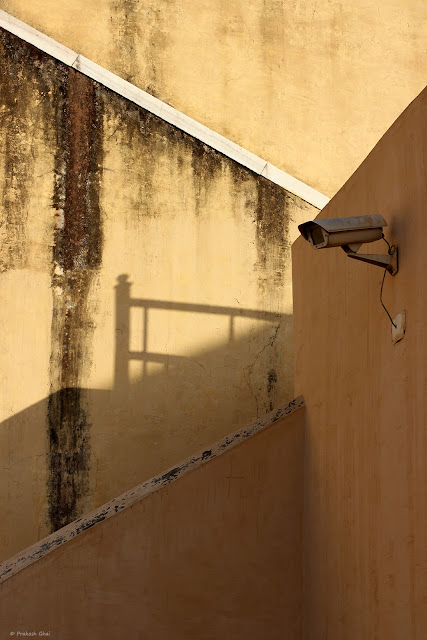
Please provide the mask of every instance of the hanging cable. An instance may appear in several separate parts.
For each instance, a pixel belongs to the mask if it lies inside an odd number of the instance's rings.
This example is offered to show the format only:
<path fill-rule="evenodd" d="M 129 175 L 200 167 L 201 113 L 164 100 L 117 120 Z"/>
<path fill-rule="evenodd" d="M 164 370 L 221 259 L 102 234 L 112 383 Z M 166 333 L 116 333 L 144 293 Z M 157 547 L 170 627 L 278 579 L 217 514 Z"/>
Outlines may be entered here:
<path fill-rule="evenodd" d="M 390 314 L 384 304 L 382 300 L 383 287 L 386 273 L 387 273 L 387 267 L 384 271 L 381 287 L 380 292 L 380 301 L 390 320 L 392 324 L 396 329 L 398 327 L 397 326 L 394 322 Z M 386 243 L 388 246 L 388 255 L 392 255 L 395 249 L 394 245 L 391 246 L 385 238 L 383 233 L 382 238 Z"/>
<path fill-rule="evenodd" d="M 384 235 L 385 234 L 382 234 L 382 238 L 386 243 L 387 244 L 389 249 L 388 250 L 388 254 L 391 255 L 393 251 L 394 246 L 395 245 L 391 246 L 390 245 L 386 239 Z"/>

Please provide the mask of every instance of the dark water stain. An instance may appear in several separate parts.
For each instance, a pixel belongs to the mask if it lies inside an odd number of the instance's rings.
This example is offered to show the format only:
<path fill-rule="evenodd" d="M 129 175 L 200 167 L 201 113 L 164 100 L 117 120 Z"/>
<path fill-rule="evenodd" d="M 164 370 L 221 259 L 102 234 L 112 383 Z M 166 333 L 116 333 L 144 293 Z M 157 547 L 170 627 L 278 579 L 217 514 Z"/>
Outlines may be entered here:
<path fill-rule="evenodd" d="M 280 344 L 282 333 L 288 331 L 288 321 L 282 317 L 282 298 L 286 281 L 290 276 L 290 250 L 288 235 L 291 210 L 287 192 L 281 187 L 260 176 L 253 176 L 254 185 L 247 193 L 246 211 L 253 221 L 255 228 L 254 236 L 257 258 L 254 267 L 257 277 L 258 303 L 261 308 L 277 313 L 277 322 L 266 325 L 260 338 L 261 347 L 251 363 L 245 369 L 245 379 L 256 406 L 256 415 L 260 416 L 272 410 L 276 400 L 277 390 L 283 374 L 283 364 Z M 239 178 L 241 171 L 235 171 L 235 180 Z"/>
<path fill-rule="evenodd" d="M 274 399 L 273 395 L 278 379 L 277 373 L 275 369 L 270 369 L 267 376 L 267 392 L 269 400 L 269 410 L 272 411 L 274 404 Z"/>
<path fill-rule="evenodd" d="M 27 232 L 27 220 L 30 213 L 30 197 L 37 186 L 35 172 L 35 147 L 37 136 L 41 137 L 48 146 L 52 141 L 52 120 L 53 102 L 52 91 L 57 73 L 55 63 L 51 58 L 45 59 L 40 51 L 0 28 L 0 133 L 4 141 L 0 152 L 3 156 L 4 180 L 1 189 L 0 246 L 0 272 L 27 267 L 29 251 Z"/>
<path fill-rule="evenodd" d="M 88 491 L 88 475 L 90 462 L 89 423 L 85 393 L 81 388 L 81 374 L 90 362 L 90 346 L 93 323 L 87 301 L 89 289 L 101 261 L 102 237 L 99 195 L 102 160 L 102 113 L 98 86 L 92 81 L 17 38 L 0 29 L 0 63 L 1 98 L 0 125 L 5 132 L 4 153 L 6 177 L 1 195 L 3 214 L 1 221 L 2 248 L 0 261 L 1 270 L 27 267 L 29 249 L 26 228 L 27 216 L 38 216 L 37 210 L 29 210 L 30 196 L 38 186 L 34 175 L 36 143 L 56 150 L 52 204 L 54 235 L 52 278 L 53 307 L 51 333 L 50 379 L 52 392 L 48 402 L 48 504 L 50 527 L 55 530 L 74 520 Z"/>
<path fill-rule="evenodd" d="M 120 155 L 126 171 L 135 181 L 135 173 L 139 187 L 128 192 L 127 207 L 133 218 L 138 221 L 145 217 L 157 217 L 162 215 L 163 211 L 159 209 L 158 196 L 160 185 L 156 184 L 155 176 L 160 166 L 166 162 L 169 167 L 176 167 L 174 173 L 182 175 L 186 168 L 191 169 L 196 209 L 198 214 L 206 204 L 209 192 L 216 178 L 224 171 L 227 161 L 232 166 L 233 162 L 208 146 L 158 117 L 131 103 L 126 101 L 107 89 L 103 89 L 102 97 L 107 118 L 113 124 L 113 130 L 109 137 L 127 151 Z M 176 190 L 180 189 L 182 184 L 171 185 Z M 187 180 L 185 173 L 183 179 Z"/>
<path fill-rule="evenodd" d="M 62 179 L 55 185 L 54 208 L 63 211 L 63 229 L 57 230 L 54 255 L 55 262 L 68 272 L 74 272 L 86 269 L 96 268 L 100 265 L 102 238 L 99 199 L 99 169 L 102 162 L 101 154 L 102 150 L 101 138 L 102 120 L 97 88 L 93 81 L 69 68 L 63 110 L 63 144 L 58 152 L 56 172 Z"/>
<path fill-rule="evenodd" d="M 172 105 L 170 97 L 166 93 L 166 85 L 164 80 L 167 76 L 163 69 L 163 61 L 167 58 L 165 54 L 170 38 L 169 34 L 173 32 L 176 22 L 176 16 L 178 12 L 170 0 L 153 6 L 140 0 L 110 0 L 109 6 L 110 12 L 112 50 L 111 61 L 111 67 L 122 77 L 138 86 L 152 95 Z"/>
<path fill-rule="evenodd" d="M 253 183 L 258 179 L 258 175 L 251 170 L 245 167 L 230 159 L 228 159 L 229 163 L 229 168 L 233 181 L 237 187 L 241 187 L 241 185 L 249 182 Z"/>
<path fill-rule="evenodd" d="M 198 216 L 206 205 L 211 186 L 218 175 L 222 173 L 224 162 L 223 156 L 216 151 L 199 141 L 193 140 L 191 147 L 191 163 L 195 197 L 196 213 Z"/>
<path fill-rule="evenodd" d="M 285 190 L 262 177 L 258 177 L 257 184 L 256 227 L 256 244 L 258 259 L 257 264 L 258 272 L 258 285 L 261 298 L 267 297 L 274 299 L 278 294 L 278 287 L 283 287 L 285 280 L 285 274 L 289 259 L 289 248 L 287 240 L 289 225 L 289 214 L 287 210 L 287 195 Z"/>
<path fill-rule="evenodd" d="M 268 373 L 267 379 L 268 377 L 267 391 L 270 395 L 273 391 L 277 382 L 277 374 L 275 370 L 271 369 Z"/>
<path fill-rule="evenodd" d="M 50 395 L 48 406 L 49 448 L 49 476 L 48 487 L 49 519 L 52 532 L 74 520 L 80 513 L 82 502 L 89 490 L 90 449 L 89 436 L 90 423 L 86 393 L 81 387 L 82 372 L 90 363 L 90 348 L 93 326 L 88 300 L 89 290 L 101 262 L 102 248 L 102 230 L 99 197 L 102 160 L 102 110 L 98 87 L 94 82 L 71 69 L 67 69 L 57 104 L 58 133 L 53 207 L 58 220 L 53 251 L 53 269 L 52 279 L 53 305 L 50 374 L 52 390 L 60 389 Z"/>
<path fill-rule="evenodd" d="M 173 144 L 170 143 L 168 136 L 169 132 L 164 123 L 150 113 L 125 100 L 113 92 L 107 89 L 102 89 L 102 97 L 103 109 L 106 115 L 106 119 L 113 127 L 113 131 L 106 139 L 106 152 L 111 144 L 120 146 L 120 159 L 123 164 L 124 173 L 132 183 L 132 188 L 128 189 L 126 199 L 126 211 L 128 219 L 137 223 L 145 217 L 155 217 L 161 214 L 156 205 L 154 177 L 159 160 L 172 150 Z"/>
<path fill-rule="evenodd" d="M 138 74 L 138 69 L 136 61 L 136 49 L 141 36 L 138 19 L 137 12 L 139 0 L 110 0 L 110 17 L 113 35 L 114 49 L 114 65 L 119 65 L 119 75 L 129 82 L 135 83 L 136 77 Z"/>
<path fill-rule="evenodd" d="M 280 327 L 281 296 L 286 279 L 290 277 L 288 229 L 292 202 L 284 189 L 257 175 L 157 117 L 130 103 L 127 103 L 105 90 L 104 96 L 111 122 L 115 123 L 111 136 L 116 135 L 115 144 L 126 147 L 126 152 L 122 156 L 127 171 L 137 173 L 141 189 L 136 200 L 129 194 L 128 205 L 130 216 L 137 221 L 143 216 L 156 217 L 165 213 L 159 208 L 157 195 L 160 187 L 156 182 L 158 164 L 171 166 L 171 174 L 177 174 L 184 171 L 183 167 L 191 170 L 197 215 L 208 210 L 209 193 L 218 179 L 231 176 L 231 181 L 223 180 L 230 190 L 230 201 L 242 201 L 255 226 L 254 235 L 257 253 L 258 300 L 261 308 L 268 308 L 278 313 L 278 324 L 266 327 L 260 350 L 246 375 L 249 386 L 257 404 L 257 416 L 273 408 L 277 391 L 277 380 L 281 374 L 280 347 L 276 342 L 280 331 L 286 331 L 287 327 Z M 276 381 L 267 380 L 267 371 L 276 370 Z M 184 180 L 189 179 L 184 172 Z M 177 169 L 172 169 L 174 162 Z"/>
<path fill-rule="evenodd" d="M 83 405 L 82 393 L 80 388 L 66 388 L 50 396 L 48 405 L 50 450 L 49 457 L 49 517 L 52 533 L 75 519 L 78 514 L 78 504 L 86 496 L 88 489 L 88 474 L 90 462 L 89 435 L 87 415 Z"/>

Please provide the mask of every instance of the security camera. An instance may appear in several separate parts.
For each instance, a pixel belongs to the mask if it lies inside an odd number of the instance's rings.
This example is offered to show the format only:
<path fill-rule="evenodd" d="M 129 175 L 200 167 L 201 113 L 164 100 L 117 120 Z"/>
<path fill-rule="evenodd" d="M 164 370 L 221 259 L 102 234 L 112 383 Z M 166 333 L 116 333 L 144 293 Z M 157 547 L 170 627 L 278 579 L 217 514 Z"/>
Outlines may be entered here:
<path fill-rule="evenodd" d="M 375 241 L 382 238 L 383 232 L 383 227 L 388 225 L 381 215 L 369 215 L 365 216 L 319 220 L 306 222 L 298 227 L 304 238 L 309 241 L 312 246 L 317 249 L 341 246 L 350 246 L 355 252 L 364 243 Z"/>
<path fill-rule="evenodd" d="M 397 254 L 397 247 L 390 247 L 388 255 L 366 254 L 356 254 L 362 244 L 376 241 L 384 237 L 382 228 L 388 224 L 380 214 L 363 216 L 309 221 L 298 226 L 301 235 L 316 249 L 341 247 L 349 257 L 385 268 L 394 276 L 398 271 Z"/>

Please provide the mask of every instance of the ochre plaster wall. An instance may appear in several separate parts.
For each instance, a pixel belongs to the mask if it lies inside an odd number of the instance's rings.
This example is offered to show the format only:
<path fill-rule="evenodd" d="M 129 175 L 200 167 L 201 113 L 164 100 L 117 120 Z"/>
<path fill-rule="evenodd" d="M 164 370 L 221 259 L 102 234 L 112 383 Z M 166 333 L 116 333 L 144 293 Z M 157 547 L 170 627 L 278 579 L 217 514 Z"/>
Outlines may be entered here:
<path fill-rule="evenodd" d="M 0 351 L 0 457 L 0 475 L 2 522 L 0 529 L 1 558 L 11 550 L 43 536 L 46 531 L 44 520 L 39 518 L 45 507 L 47 475 L 46 457 L 47 453 L 46 416 L 49 391 L 50 329 L 52 314 L 51 272 L 54 219 L 52 202 L 56 147 L 57 123 L 60 118 L 52 88 L 60 72 L 55 62 L 32 52 L 32 72 L 25 72 L 19 50 L 5 54 L 8 37 L 1 39 L 0 87 L 1 95 L 0 128 Z M 33 405 L 30 420 L 12 418 Z"/>
<path fill-rule="evenodd" d="M 128 80 L 331 197 L 350 176 L 394 120 L 424 87 L 426 74 L 427 6 L 424 0 L 390 0 L 380 3 L 364 0 L 349 2 L 320 2 L 316 0 L 241 0 L 230 2 L 223 0 L 159 0 L 148 2 L 133 0 L 41 0 L 31 3 L 26 0 L 0 0 L 1 8 Z"/>
<path fill-rule="evenodd" d="M 340 249 L 314 251 L 301 237 L 293 246 L 294 318 L 295 323 L 296 391 L 304 393 L 307 407 L 307 424 L 305 458 L 305 598 L 306 640 L 352 640 L 375 638 L 423 640 L 427 633 L 426 591 L 427 587 L 427 386 L 426 365 L 427 269 L 426 238 L 427 91 L 423 92 L 394 124 L 357 171 L 321 213 L 324 218 L 380 213 L 389 222 L 384 234 L 389 242 L 399 244 L 399 274 L 385 278 L 383 299 L 392 316 L 406 309 L 407 331 L 404 339 L 393 346 L 390 322 L 379 301 L 383 270 L 348 259 Z M 368 253 L 386 253 L 387 245 L 382 241 L 362 248 Z"/>
<path fill-rule="evenodd" d="M 200 640 L 232 638 L 238 640 L 281 639 L 300 640 L 302 619 L 302 546 L 304 410 L 300 409 L 229 451 L 68 542 L 0 585 L 0 615 L 2 632 L 7 635 L 19 631 L 49 632 L 52 640 L 62 640 L 91 637 L 111 639 L 128 638 Z"/>
<path fill-rule="evenodd" d="M 1 38 L 2 91 L 5 95 L 0 134 L 3 153 L 2 186 L 1 356 L 2 386 L 1 417 L 2 523 L 0 530 L 2 560 L 91 509 L 180 461 L 188 455 L 293 398 L 292 311 L 290 248 L 298 223 L 317 214 L 315 208 L 71 70 L 57 63 L 4 32 Z"/>

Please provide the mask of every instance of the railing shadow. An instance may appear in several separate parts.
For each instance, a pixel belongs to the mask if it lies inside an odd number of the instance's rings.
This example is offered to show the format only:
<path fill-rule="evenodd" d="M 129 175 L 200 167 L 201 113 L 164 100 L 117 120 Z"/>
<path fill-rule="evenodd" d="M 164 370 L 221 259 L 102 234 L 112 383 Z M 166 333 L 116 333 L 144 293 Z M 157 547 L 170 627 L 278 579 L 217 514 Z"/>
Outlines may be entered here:
<path fill-rule="evenodd" d="M 228 335 L 228 344 L 232 345 L 235 340 L 235 322 L 238 317 L 267 322 L 277 323 L 283 318 L 282 314 L 259 310 L 223 306 L 205 305 L 166 301 L 153 299 L 133 298 L 130 293 L 132 284 L 127 274 L 118 275 L 116 290 L 116 330 L 115 355 L 114 388 L 130 385 L 129 374 L 129 361 L 139 361 L 143 362 L 142 377 L 147 375 L 147 363 L 151 362 L 163 364 L 167 373 L 169 364 L 181 362 L 185 356 L 152 352 L 148 349 L 148 344 L 150 321 L 150 310 L 176 311 L 195 314 L 206 314 L 227 317 L 229 326 Z M 135 351 L 130 348 L 130 336 L 131 330 L 130 315 L 131 309 L 141 309 L 143 313 L 143 345 L 141 351 Z"/>
<path fill-rule="evenodd" d="M 0 471 L 3 500 L 8 517 L 1 541 L 3 559 L 124 491 L 176 463 L 221 437 L 292 398 L 290 341 L 292 326 L 292 315 L 251 309 L 137 298 L 132 296 L 132 284 L 127 275 L 120 275 L 115 286 L 115 338 L 114 381 L 112 389 L 73 388 L 61 390 L 9 418 L 0 425 L 0 445 L 7 463 Z M 155 313 L 181 313 L 183 325 L 197 316 L 197 323 L 203 325 L 203 318 L 217 317 L 222 327 L 222 342 L 203 345 L 200 340 L 188 354 L 163 352 L 150 348 L 151 337 L 156 334 Z M 132 336 L 131 315 L 134 310 L 142 310 L 142 349 L 131 349 Z M 130 378 L 129 365 L 140 362 L 140 374 Z M 49 424 L 49 409 L 53 406 L 58 420 Z M 249 324 L 244 331 L 239 323 L 242 319 Z M 207 335 L 210 325 L 206 325 L 200 335 Z M 38 507 L 31 506 L 36 494 Z"/>

